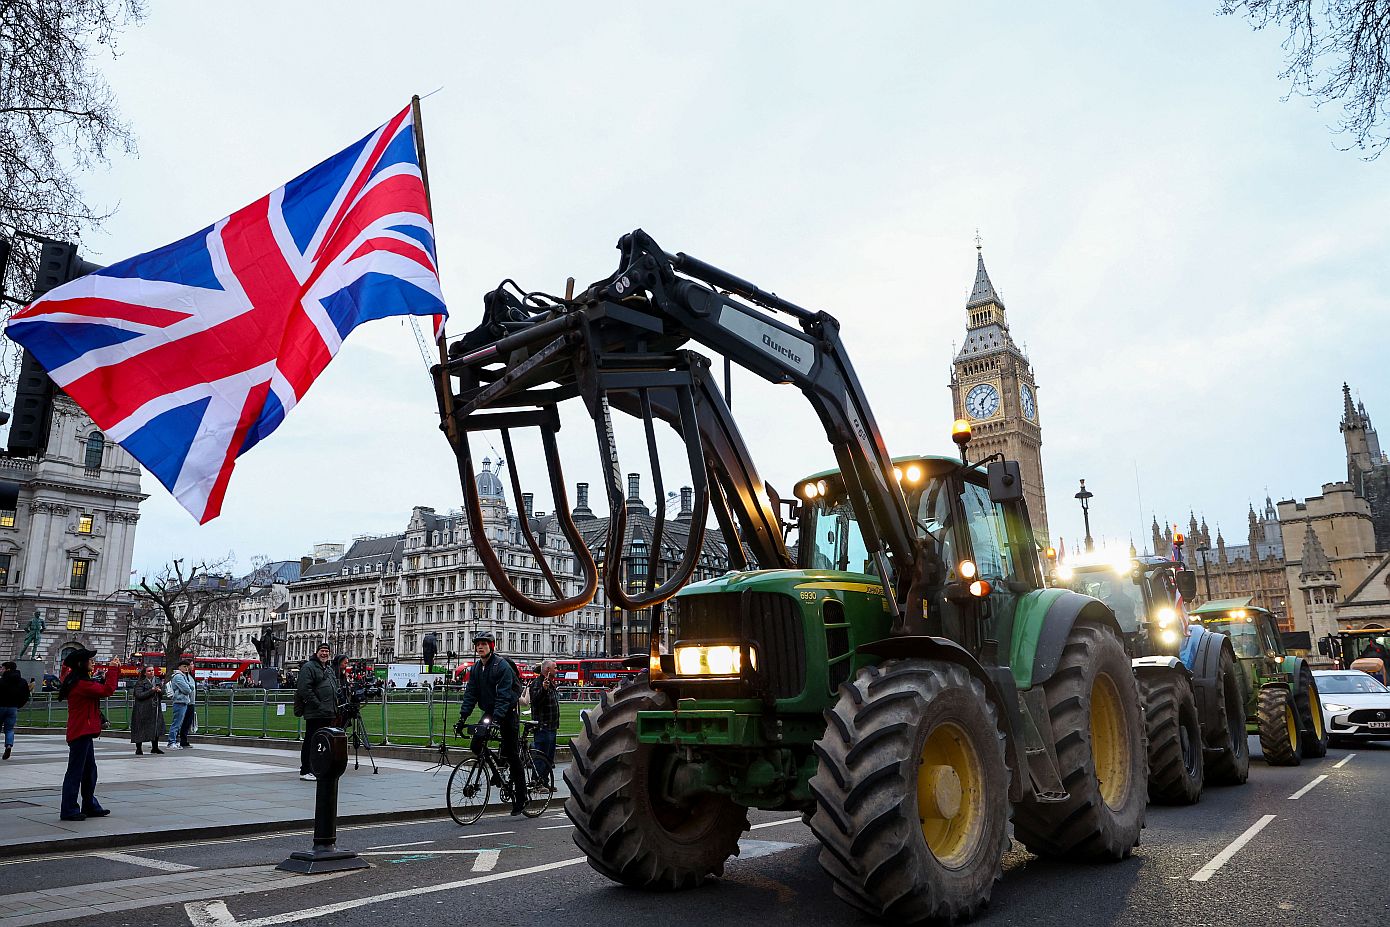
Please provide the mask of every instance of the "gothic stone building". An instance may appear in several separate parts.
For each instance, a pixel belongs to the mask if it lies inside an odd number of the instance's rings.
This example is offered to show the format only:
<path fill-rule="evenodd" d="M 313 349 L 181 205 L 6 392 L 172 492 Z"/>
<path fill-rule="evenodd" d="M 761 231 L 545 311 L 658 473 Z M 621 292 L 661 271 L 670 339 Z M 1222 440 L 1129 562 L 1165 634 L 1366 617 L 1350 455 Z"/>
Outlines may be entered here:
<path fill-rule="evenodd" d="M 977 244 L 977 271 L 974 286 L 966 304 L 967 336 L 953 363 L 950 384 L 955 418 L 968 420 L 972 427 L 971 455 L 975 460 L 996 452 L 1020 464 L 1026 502 L 1037 541 L 1044 546 L 1049 538 L 1041 456 L 1041 429 L 1036 383 L 1030 361 L 1012 338 L 1005 308 L 986 271 L 981 250 Z"/>
<path fill-rule="evenodd" d="M 54 673 L 64 655 L 80 647 L 95 650 L 103 657 L 127 651 L 127 627 L 133 605 L 128 593 L 139 502 L 147 497 L 140 491 L 140 469 L 132 457 L 102 434 L 74 402 L 60 392 L 55 398 L 46 451 L 33 458 L 0 458 L 0 479 L 20 484 L 17 508 L 0 512 L 0 656 L 14 658 L 24 640 L 26 623 L 38 612 L 46 623 L 38 656 Z"/>
<path fill-rule="evenodd" d="M 1198 575 L 1198 595 L 1194 604 L 1228 598 L 1251 598 L 1254 604 L 1270 610 L 1284 630 L 1294 630 L 1289 610 L 1289 583 L 1285 571 L 1284 542 L 1278 513 L 1271 499 L 1267 498 L 1262 512 L 1257 513 L 1251 505 L 1247 515 L 1246 544 L 1228 544 L 1219 527 L 1214 541 L 1204 517 L 1200 523 L 1192 513 L 1185 531 L 1184 560 Z M 1156 518 L 1151 526 L 1153 549 L 1161 557 L 1172 553 L 1176 525 L 1160 528 Z"/>

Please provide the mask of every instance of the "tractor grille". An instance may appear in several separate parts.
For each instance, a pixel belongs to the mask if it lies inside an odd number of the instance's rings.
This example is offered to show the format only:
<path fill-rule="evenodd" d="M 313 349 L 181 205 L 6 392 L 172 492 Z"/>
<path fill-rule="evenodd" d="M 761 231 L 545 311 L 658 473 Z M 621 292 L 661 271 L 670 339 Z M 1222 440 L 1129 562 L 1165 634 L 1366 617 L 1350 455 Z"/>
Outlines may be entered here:
<path fill-rule="evenodd" d="M 1357 724 L 1364 724 L 1370 722 L 1383 722 L 1390 721 L 1390 709 L 1360 709 L 1351 712 L 1348 716 L 1348 721 Z"/>
<path fill-rule="evenodd" d="M 680 640 L 693 641 L 714 640 L 737 641 L 746 640 L 757 645 L 759 675 L 773 698 L 788 698 L 800 694 L 805 686 L 806 675 L 804 630 L 798 603 L 791 597 L 775 593 L 749 592 L 686 596 L 678 599 L 675 633 Z"/>

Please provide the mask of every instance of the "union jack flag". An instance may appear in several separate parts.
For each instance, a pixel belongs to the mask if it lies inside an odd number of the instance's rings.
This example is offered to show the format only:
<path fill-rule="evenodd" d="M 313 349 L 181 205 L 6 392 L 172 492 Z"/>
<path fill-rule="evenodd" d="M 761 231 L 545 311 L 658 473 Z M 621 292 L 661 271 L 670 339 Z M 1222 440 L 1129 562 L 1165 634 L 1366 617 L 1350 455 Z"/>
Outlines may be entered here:
<path fill-rule="evenodd" d="M 274 431 L 336 354 L 344 338 L 364 321 L 395 315 L 433 315 L 436 341 L 447 313 L 438 279 L 434 234 L 416 148 L 416 127 L 410 107 L 364 138 L 247 207 L 178 242 L 110 266 L 50 291 L 11 319 L 5 334 L 25 347 L 104 432 L 138 459 L 201 524 L 218 516 L 236 459 Z"/>

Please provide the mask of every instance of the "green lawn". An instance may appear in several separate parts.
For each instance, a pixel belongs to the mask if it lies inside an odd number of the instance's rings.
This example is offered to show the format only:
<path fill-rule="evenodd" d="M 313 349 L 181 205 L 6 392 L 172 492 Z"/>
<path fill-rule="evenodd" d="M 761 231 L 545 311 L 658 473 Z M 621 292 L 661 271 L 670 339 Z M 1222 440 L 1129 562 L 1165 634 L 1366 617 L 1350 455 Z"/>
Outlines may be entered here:
<path fill-rule="evenodd" d="M 293 715 L 293 692 L 288 691 L 234 690 L 205 693 L 198 705 L 199 733 L 300 739 L 302 722 Z M 388 700 L 374 700 L 363 705 L 362 717 L 373 742 L 412 745 L 436 744 L 446 735 L 452 739 L 454 723 L 458 720 L 457 693 L 451 693 L 447 702 L 442 698 L 431 701 L 428 693 L 392 694 Z M 36 695 L 19 713 L 19 725 L 62 729 L 66 722 L 66 704 L 50 696 Z M 564 744 L 581 729 L 580 712 L 595 702 L 562 702 L 559 744 Z M 123 691 L 103 703 L 113 732 L 129 730 L 129 704 Z M 470 721 L 478 721 L 478 711 L 474 711 Z"/>

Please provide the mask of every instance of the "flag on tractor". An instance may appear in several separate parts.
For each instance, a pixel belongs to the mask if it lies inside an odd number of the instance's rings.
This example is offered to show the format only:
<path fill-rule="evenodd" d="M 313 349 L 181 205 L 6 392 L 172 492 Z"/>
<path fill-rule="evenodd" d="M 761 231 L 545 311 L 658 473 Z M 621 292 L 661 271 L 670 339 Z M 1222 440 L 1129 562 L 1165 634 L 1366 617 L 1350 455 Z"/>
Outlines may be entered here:
<path fill-rule="evenodd" d="M 432 315 L 437 339 L 447 312 L 438 280 L 433 227 L 416 146 L 417 127 L 410 107 L 364 138 L 247 207 L 178 242 L 106 267 L 52 290 L 10 319 L 5 334 L 29 350 L 55 381 L 110 436 L 142 463 L 201 524 L 218 516 L 236 459 L 274 431 L 336 354 L 345 336 L 366 320 L 399 315 Z"/>

